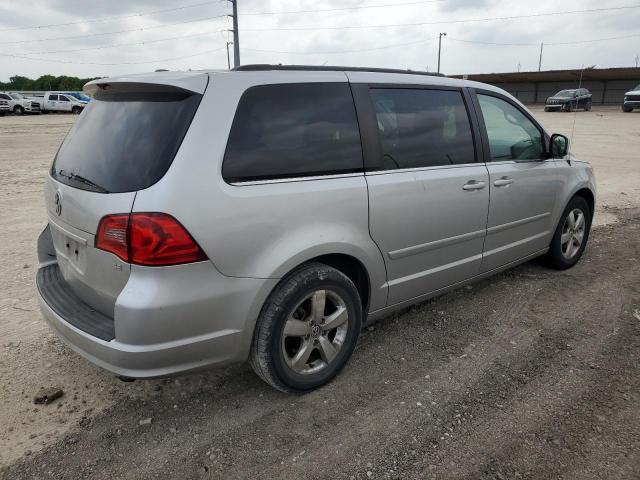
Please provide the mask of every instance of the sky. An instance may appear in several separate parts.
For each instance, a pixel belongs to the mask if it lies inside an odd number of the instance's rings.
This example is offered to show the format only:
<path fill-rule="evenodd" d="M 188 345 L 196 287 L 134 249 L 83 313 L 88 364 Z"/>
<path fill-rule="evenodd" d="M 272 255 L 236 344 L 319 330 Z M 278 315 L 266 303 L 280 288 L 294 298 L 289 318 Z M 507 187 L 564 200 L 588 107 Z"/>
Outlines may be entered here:
<path fill-rule="evenodd" d="M 589 67 L 595 65 L 599 68 L 635 66 L 640 54 L 640 0 L 565 0 L 561 2 L 549 0 L 238 0 L 241 63 L 271 63 L 364 66 L 436 71 L 439 33 L 447 34 L 442 40 L 441 72 L 448 74 L 529 71 L 538 69 L 541 42 L 545 43 L 542 60 L 542 70 Z M 34 78 L 46 74 L 91 77 L 150 71 L 160 68 L 174 70 L 227 68 L 226 42 L 232 41 L 231 4 L 226 0 L 20 0 L 0 0 L 0 81 L 7 81 L 13 74 Z M 567 13 L 581 10 L 598 10 L 589 12 Z"/>

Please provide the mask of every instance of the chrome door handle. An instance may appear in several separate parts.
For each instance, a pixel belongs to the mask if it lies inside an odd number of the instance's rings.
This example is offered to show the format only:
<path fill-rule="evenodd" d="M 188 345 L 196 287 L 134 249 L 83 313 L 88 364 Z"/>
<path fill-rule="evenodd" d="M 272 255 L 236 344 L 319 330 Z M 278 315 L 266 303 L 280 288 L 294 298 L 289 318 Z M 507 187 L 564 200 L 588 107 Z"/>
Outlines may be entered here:
<path fill-rule="evenodd" d="M 473 180 L 472 180 L 462 186 L 463 190 L 479 190 L 485 188 L 485 182 L 480 182 Z"/>
<path fill-rule="evenodd" d="M 495 180 L 493 184 L 498 187 L 505 186 L 512 184 L 514 181 L 514 180 L 507 177 L 502 177 L 501 179 Z"/>

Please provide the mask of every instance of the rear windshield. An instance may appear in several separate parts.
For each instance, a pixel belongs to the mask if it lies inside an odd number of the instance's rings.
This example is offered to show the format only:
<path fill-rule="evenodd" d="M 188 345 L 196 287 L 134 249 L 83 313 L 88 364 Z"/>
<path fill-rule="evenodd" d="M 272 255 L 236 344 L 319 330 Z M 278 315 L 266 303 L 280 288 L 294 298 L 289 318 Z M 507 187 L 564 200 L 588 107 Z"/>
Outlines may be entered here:
<path fill-rule="evenodd" d="M 129 192 L 144 189 L 156 183 L 167 171 L 187 131 L 201 99 L 201 95 L 180 91 L 148 92 L 114 92 L 104 91 L 96 94 L 65 139 L 54 161 L 51 173 L 56 180 L 77 188 L 105 193 Z"/>

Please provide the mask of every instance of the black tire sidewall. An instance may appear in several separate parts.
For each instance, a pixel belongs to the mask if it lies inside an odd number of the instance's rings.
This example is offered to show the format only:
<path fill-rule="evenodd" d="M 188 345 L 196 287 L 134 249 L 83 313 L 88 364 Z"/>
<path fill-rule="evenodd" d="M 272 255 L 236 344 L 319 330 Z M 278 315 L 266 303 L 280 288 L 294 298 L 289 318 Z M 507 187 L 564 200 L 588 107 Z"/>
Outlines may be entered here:
<path fill-rule="evenodd" d="M 576 264 L 580 259 L 586 247 L 590 232 L 592 220 L 592 213 L 586 200 L 579 196 L 575 196 L 569 202 L 565 208 L 560 218 L 550 245 L 549 257 L 551 261 L 552 266 L 559 269 L 565 269 L 570 268 Z M 576 255 L 571 259 L 567 259 L 562 253 L 561 237 L 564 224 L 568 214 L 575 208 L 579 208 L 585 216 L 586 223 L 584 237 L 580 248 Z"/>
<path fill-rule="evenodd" d="M 24 109 L 20 106 L 15 106 L 13 110 L 14 115 L 18 115 L 19 116 L 24 114 Z"/>
<path fill-rule="evenodd" d="M 336 269 L 322 265 L 312 265 L 296 272 L 281 284 L 272 295 L 261 318 L 270 319 L 268 331 L 256 332 L 262 335 L 268 335 L 268 366 L 280 389 L 294 393 L 305 393 L 329 382 L 344 368 L 355 348 L 362 325 L 362 307 L 357 289 L 350 279 Z M 282 346 L 281 336 L 288 317 L 295 307 L 307 296 L 317 290 L 329 290 L 335 292 L 344 300 L 349 316 L 349 328 L 343 345 L 333 363 L 316 374 L 303 375 L 292 371 L 285 362 Z"/>

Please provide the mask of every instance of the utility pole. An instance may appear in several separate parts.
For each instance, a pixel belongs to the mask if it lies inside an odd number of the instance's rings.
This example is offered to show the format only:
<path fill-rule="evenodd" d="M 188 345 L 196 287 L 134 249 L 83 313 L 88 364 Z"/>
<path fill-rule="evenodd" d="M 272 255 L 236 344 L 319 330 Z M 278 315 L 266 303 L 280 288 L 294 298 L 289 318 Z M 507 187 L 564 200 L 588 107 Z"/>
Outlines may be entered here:
<path fill-rule="evenodd" d="M 230 58 L 229 49 L 229 45 L 233 45 L 233 42 L 226 42 L 226 47 L 227 57 L 228 67 L 229 71 L 231 69 L 230 64 Z"/>
<path fill-rule="evenodd" d="M 543 48 L 543 43 L 542 41 L 540 47 L 539 64 L 538 71 L 541 71 L 542 60 Z"/>
<path fill-rule="evenodd" d="M 232 15 L 231 15 L 233 22 L 233 34 L 234 58 L 234 67 L 240 67 L 240 57 L 239 38 L 238 19 L 237 4 L 237 0 L 228 0 L 232 5 Z"/>
<path fill-rule="evenodd" d="M 438 55 L 437 68 L 437 73 L 440 73 L 441 55 L 441 43 L 442 37 L 448 35 L 444 32 L 440 32 L 442 33 L 439 33 Z"/>
<path fill-rule="evenodd" d="M 637 69 L 639 67 L 640 57 L 639 55 L 636 55 L 635 60 L 635 64 Z"/>

